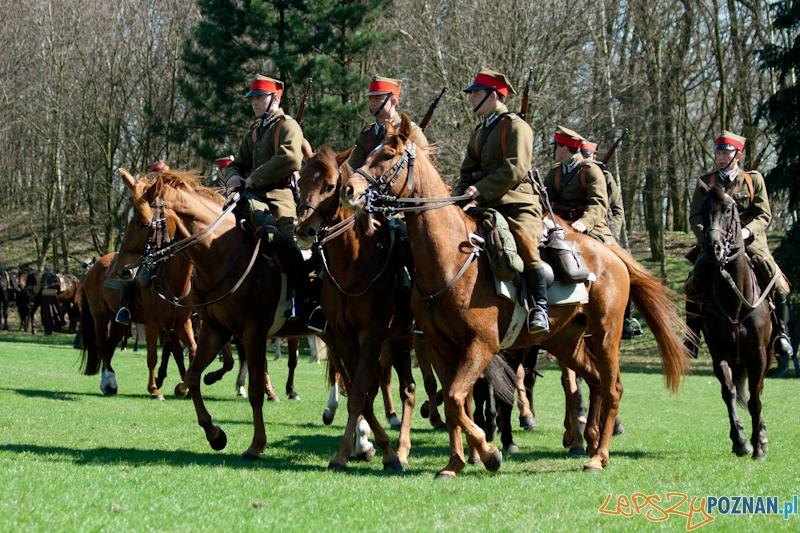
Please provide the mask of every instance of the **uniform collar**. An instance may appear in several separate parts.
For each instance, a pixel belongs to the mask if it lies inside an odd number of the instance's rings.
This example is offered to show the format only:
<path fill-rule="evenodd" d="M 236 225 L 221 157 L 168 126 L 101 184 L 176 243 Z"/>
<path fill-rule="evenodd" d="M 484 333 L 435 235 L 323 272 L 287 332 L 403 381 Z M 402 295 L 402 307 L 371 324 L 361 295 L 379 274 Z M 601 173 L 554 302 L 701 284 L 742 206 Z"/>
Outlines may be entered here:
<path fill-rule="evenodd" d="M 573 155 L 568 159 L 562 162 L 562 171 L 564 174 L 568 174 L 575 170 L 579 166 L 584 162 L 584 159 L 580 153 L 578 153 Z"/>
<path fill-rule="evenodd" d="M 485 128 L 491 126 L 499 117 L 508 112 L 508 108 L 504 105 L 501 105 L 491 114 L 483 120 L 481 125 Z"/>
<path fill-rule="evenodd" d="M 721 170 L 718 171 L 721 178 L 727 182 L 731 182 L 735 181 L 738 176 L 740 168 L 739 170 L 738 166 L 735 170 L 728 172 Z"/>
<path fill-rule="evenodd" d="M 285 116 L 285 114 L 282 108 L 278 108 L 272 115 L 269 115 L 259 121 L 259 127 L 267 127 L 274 123 L 277 120 Z"/>

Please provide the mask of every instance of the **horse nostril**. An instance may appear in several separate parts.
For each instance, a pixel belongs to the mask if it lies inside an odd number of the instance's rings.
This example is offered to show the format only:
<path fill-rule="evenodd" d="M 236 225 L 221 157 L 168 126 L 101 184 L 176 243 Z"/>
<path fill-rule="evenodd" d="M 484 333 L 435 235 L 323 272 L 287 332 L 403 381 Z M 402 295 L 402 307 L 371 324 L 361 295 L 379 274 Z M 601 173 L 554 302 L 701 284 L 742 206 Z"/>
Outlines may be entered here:
<path fill-rule="evenodd" d="M 316 234 L 315 230 L 313 228 L 309 228 L 306 232 L 306 236 L 309 237 L 314 237 Z"/>
<path fill-rule="evenodd" d="M 345 189 L 345 197 L 349 199 L 353 197 L 354 190 L 352 185 L 348 185 Z"/>
<path fill-rule="evenodd" d="M 125 269 L 120 273 L 119 277 L 124 280 L 128 280 L 132 279 L 133 275 L 133 271 L 129 269 Z"/>

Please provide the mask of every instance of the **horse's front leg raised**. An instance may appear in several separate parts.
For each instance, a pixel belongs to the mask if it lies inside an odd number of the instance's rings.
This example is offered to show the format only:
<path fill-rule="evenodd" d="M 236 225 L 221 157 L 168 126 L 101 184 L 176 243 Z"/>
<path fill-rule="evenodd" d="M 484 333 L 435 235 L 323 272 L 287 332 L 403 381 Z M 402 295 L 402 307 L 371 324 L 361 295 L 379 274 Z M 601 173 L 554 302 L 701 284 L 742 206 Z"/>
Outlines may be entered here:
<path fill-rule="evenodd" d="M 217 331 L 205 325 L 201 330 L 196 355 L 186 371 L 185 384 L 190 394 L 194 404 L 199 424 L 203 429 L 212 448 L 218 451 L 225 448 L 227 441 L 227 437 L 220 427 L 213 425 L 211 417 L 205 407 L 201 393 L 201 379 L 202 373 L 214 359 L 222 347 L 229 339 L 229 334 Z"/>

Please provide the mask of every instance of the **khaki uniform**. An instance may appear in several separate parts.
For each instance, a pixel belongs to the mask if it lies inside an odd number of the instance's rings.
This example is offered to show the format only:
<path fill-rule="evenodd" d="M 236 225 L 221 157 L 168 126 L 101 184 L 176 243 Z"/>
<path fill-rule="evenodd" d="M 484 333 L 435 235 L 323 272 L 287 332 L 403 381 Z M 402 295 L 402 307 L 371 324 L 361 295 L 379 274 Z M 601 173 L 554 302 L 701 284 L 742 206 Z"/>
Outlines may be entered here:
<path fill-rule="evenodd" d="M 356 146 L 352 153 L 348 164 L 354 169 L 362 167 L 369 153 L 379 144 L 385 139 L 385 127 L 378 127 L 375 123 L 367 126 L 360 132 L 356 140 Z M 412 123 L 411 139 L 420 147 L 428 146 L 428 142 L 424 134 L 417 124 Z M 396 127 L 399 127 L 401 120 L 400 114 L 395 113 L 391 120 L 392 124 Z"/>
<path fill-rule="evenodd" d="M 263 118 L 256 121 L 242 139 L 239 149 L 234 158 L 225 171 L 226 180 L 236 175 L 252 178 L 255 188 L 244 195 L 249 200 L 253 210 L 268 209 L 276 221 L 279 229 L 290 241 L 294 242 L 293 234 L 296 223 L 296 203 L 293 192 L 289 185 L 292 173 L 301 169 L 303 135 L 300 127 L 294 119 L 288 116 L 279 108 L 265 126 Z M 278 141 L 276 150 L 275 135 L 278 128 Z"/>
<path fill-rule="evenodd" d="M 498 210 L 507 218 L 515 221 L 535 246 L 536 254 L 534 261 L 526 266 L 526 270 L 543 266 L 538 254 L 538 244 L 542 235 L 542 206 L 538 193 L 528 178 L 531 165 L 533 134 L 530 126 L 516 115 L 509 112 L 507 106 L 500 106 L 496 113 L 497 117 L 488 127 L 484 119 L 471 135 L 460 173 L 460 180 L 454 188 L 453 196 L 462 195 L 469 185 L 474 185 L 480 193 L 478 200 L 480 205 Z M 506 131 L 506 154 L 504 158 L 501 137 L 505 120 L 510 121 Z"/>
<path fill-rule="evenodd" d="M 762 175 L 755 171 L 748 172 L 753 185 L 753 198 L 751 202 L 751 191 L 740 169 L 732 182 L 718 171 L 704 175 L 697 179 L 709 186 L 713 176 L 715 182 L 724 184 L 728 193 L 735 201 L 743 226 L 748 228 L 751 232 L 751 236 L 745 241 L 745 249 L 762 281 L 765 273 L 768 277 L 767 282 L 776 271 L 777 267 L 768 248 L 766 231 L 772 218 L 768 195 Z M 690 207 L 690 225 L 697 239 L 698 244 L 702 247 L 703 239 L 703 230 L 701 209 L 705 195 L 699 184 L 695 188 Z M 763 261 L 766 272 L 760 272 L 758 267 Z M 777 286 L 783 286 L 780 282 Z"/>
<path fill-rule="evenodd" d="M 603 172 L 607 182 L 607 190 L 611 219 L 613 222 L 613 233 L 615 240 L 619 241 L 622 227 L 624 223 L 624 211 L 621 192 L 615 179 L 609 171 L 605 170 Z"/>
<path fill-rule="evenodd" d="M 555 213 L 571 223 L 580 220 L 585 226 L 588 234 L 606 244 L 617 244 L 611 232 L 606 218 L 609 203 L 607 188 L 607 179 L 598 165 L 584 159 L 579 152 L 564 162 L 555 164 L 549 171 L 545 179 L 545 185 Z M 556 169 L 561 165 L 560 188 L 556 188 Z M 584 167 L 585 187 L 581 174 Z"/>

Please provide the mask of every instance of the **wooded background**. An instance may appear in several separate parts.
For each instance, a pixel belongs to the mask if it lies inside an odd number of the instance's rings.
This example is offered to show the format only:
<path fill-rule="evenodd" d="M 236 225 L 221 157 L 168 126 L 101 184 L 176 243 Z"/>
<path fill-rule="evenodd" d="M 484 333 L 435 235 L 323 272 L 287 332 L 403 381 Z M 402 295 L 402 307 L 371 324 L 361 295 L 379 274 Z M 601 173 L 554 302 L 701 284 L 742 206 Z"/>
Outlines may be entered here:
<path fill-rule="evenodd" d="M 611 164 L 623 191 L 628 231 L 648 231 L 654 259 L 664 260 L 664 231 L 688 231 L 688 203 L 697 176 L 714 168 L 713 141 L 724 128 L 748 137 L 743 163 L 746 169 L 770 137 L 774 143 L 760 169 L 766 174 L 773 201 L 773 230 L 795 227 L 798 196 L 793 180 L 798 158 L 796 75 L 800 10 L 793 1 L 771 3 L 755 0 L 509 0 L 503 3 L 486 0 L 121 0 L 113 3 L 96 0 L 0 0 L 0 205 L 9 230 L 0 238 L 3 248 L 26 236 L 34 244 L 28 255 L 40 266 L 47 262 L 60 270 L 74 269 L 84 256 L 108 253 L 118 245 L 120 223 L 117 213 L 126 196 L 116 169 L 142 170 L 160 158 L 173 167 L 200 168 L 211 176 L 214 158 L 233 153 L 254 117 L 243 95 L 256 72 L 285 80 L 284 109 L 292 115 L 309 77 L 314 78 L 302 129 L 314 147 L 331 140 L 338 149 L 351 146 L 360 128 L 371 121 L 363 94 L 373 74 L 403 78 L 400 108 L 418 122 L 443 86 L 448 88 L 425 135 L 438 145 L 437 166 L 445 179 L 455 180 L 470 132 L 477 122 L 462 90 L 483 66 L 506 72 L 520 94 L 527 71 L 533 69 L 529 119 L 535 135 L 534 165 L 545 171 L 553 159 L 548 143 L 557 124 L 570 127 L 599 143 L 601 156 L 625 127 L 630 131 Z M 519 109 L 519 95 L 509 100 L 509 108 Z"/>

